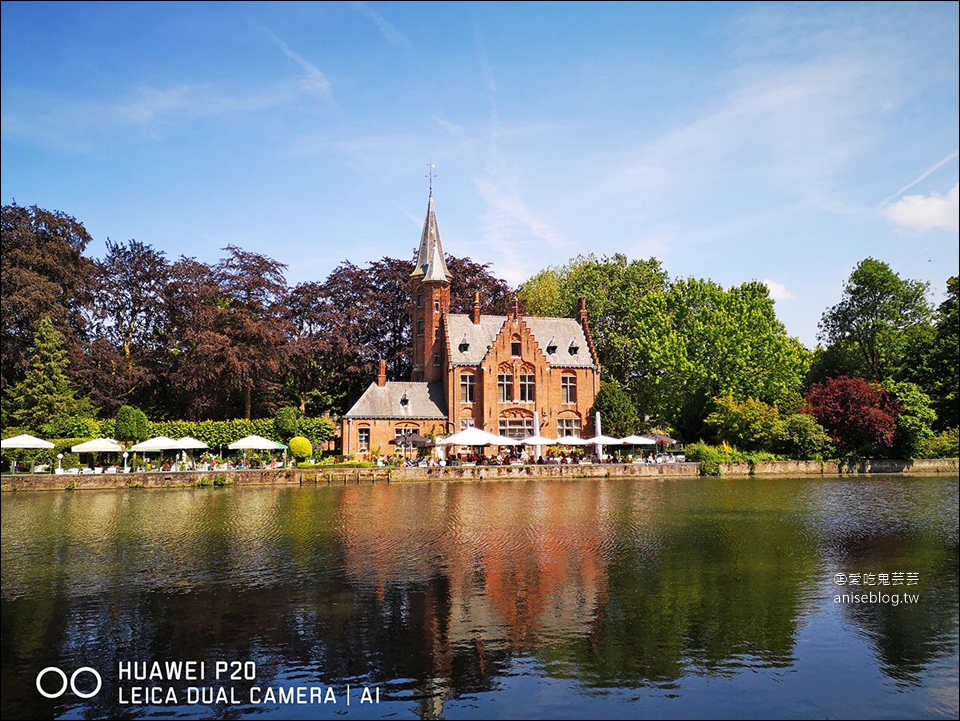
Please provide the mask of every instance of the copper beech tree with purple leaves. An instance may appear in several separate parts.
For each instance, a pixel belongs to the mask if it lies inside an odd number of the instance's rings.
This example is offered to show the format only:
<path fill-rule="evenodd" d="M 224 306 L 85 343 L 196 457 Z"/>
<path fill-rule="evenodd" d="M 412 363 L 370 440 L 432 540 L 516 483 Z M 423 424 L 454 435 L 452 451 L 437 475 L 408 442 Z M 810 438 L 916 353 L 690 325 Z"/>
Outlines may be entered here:
<path fill-rule="evenodd" d="M 840 451 L 847 454 L 863 457 L 885 457 L 894 445 L 897 429 L 897 419 L 900 409 L 887 391 L 878 384 L 868 382 L 858 377 L 842 376 L 814 384 L 806 394 L 806 399 L 815 418 L 824 428 Z"/>

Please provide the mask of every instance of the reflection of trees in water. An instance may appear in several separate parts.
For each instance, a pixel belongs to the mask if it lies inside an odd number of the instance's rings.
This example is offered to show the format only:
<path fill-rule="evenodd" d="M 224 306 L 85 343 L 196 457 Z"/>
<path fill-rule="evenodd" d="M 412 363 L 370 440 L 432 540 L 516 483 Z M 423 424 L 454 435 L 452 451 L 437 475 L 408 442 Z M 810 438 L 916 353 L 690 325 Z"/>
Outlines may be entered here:
<path fill-rule="evenodd" d="M 958 608 L 958 537 L 960 533 L 957 479 L 920 479 L 894 475 L 869 478 L 850 478 L 833 481 L 807 498 L 805 523 L 818 533 L 819 552 L 831 581 L 831 595 L 862 593 L 908 593 L 920 595 L 919 604 L 837 604 L 844 618 L 861 628 L 873 647 L 882 672 L 902 684 L 918 685 L 924 668 L 956 652 Z M 919 573 L 919 585 L 838 586 L 832 583 L 834 573 Z"/>
<path fill-rule="evenodd" d="M 947 545 L 928 537 L 884 533 L 878 529 L 871 535 L 860 534 L 838 540 L 837 546 L 845 550 L 844 567 L 853 572 L 881 574 L 896 571 L 919 573 L 918 585 L 879 585 L 835 586 L 836 594 L 896 594 L 901 600 L 900 604 L 882 603 L 839 604 L 845 617 L 865 631 L 885 674 L 903 684 L 920 684 L 922 672 L 926 666 L 957 651 L 958 587 L 957 569 L 960 562 L 957 544 Z M 919 595 L 919 603 L 902 603 L 903 594 Z"/>
<path fill-rule="evenodd" d="M 3 717 L 64 715 L 69 707 L 32 693 L 35 671 L 49 665 L 115 669 L 118 660 L 254 660 L 260 685 L 381 685 L 387 698 L 413 704 L 423 718 L 438 717 L 449 698 L 492 691 L 519 657 L 530 658 L 544 673 L 595 688 L 654 684 L 669 688 L 686 674 L 733 675 L 746 666 L 779 667 L 792 664 L 796 632 L 812 589 L 818 592 L 818 546 L 842 550 L 848 570 L 868 570 L 896 557 L 905 570 L 921 572 L 921 605 L 848 607 L 843 612 L 872 634 L 885 674 L 912 683 L 921 667 L 951 651 L 942 642 L 956 637 L 957 545 L 929 531 L 900 535 L 845 535 L 803 515 L 808 485 L 737 480 L 681 483 L 604 481 L 536 483 L 446 484 L 304 489 L 241 489 L 27 498 L 22 522 L 4 506 Z M 85 715 L 132 717 L 137 710 L 113 705 L 117 690 L 109 686 L 85 707 Z"/>

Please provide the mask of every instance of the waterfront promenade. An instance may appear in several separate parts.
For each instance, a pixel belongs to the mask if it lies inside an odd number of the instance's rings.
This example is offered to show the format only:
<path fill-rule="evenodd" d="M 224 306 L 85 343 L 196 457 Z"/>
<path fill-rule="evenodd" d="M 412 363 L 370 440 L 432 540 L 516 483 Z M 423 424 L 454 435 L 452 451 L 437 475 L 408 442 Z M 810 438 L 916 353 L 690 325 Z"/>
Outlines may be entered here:
<path fill-rule="evenodd" d="M 2 477 L 2 491 L 107 489 L 114 488 L 151 488 L 232 485 L 323 485 L 361 483 L 410 483 L 434 481 L 473 481 L 608 478 L 693 479 L 701 477 L 701 463 L 483 466 L 334 468 L 328 467 L 218 471 L 142 472 L 123 474 L 89 474 L 67 475 L 39 474 L 9 474 Z M 842 468 L 834 461 L 788 461 L 721 464 L 721 475 L 725 477 L 766 477 L 811 476 L 836 477 L 855 474 L 959 475 L 958 459 L 861 461 L 855 468 Z"/>

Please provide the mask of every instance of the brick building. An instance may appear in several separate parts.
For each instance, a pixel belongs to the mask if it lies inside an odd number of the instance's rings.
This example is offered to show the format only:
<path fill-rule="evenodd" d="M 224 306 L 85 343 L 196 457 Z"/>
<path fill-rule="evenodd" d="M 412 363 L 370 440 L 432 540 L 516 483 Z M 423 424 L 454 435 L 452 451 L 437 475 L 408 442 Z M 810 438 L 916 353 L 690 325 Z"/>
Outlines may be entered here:
<path fill-rule="evenodd" d="M 413 370 L 410 382 L 387 382 L 385 363 L 381 361 L 379 375 L 342 419 L 341 437 L 344 454 L 391 453 L 400 435 L 445 436 L 473 425 L 494 434 L 520 439 L 537 434 L 553 437 L 589 435 L 590 415 L 599 386 L 600 366 L 587 321 L 586 302 L 581 297 L 577 319 L 529 317 L 520 315 L 516 301 L 508 316 L 483 315 L 479 296 L 475 297 L 471 314 L 450 314 L 450 274 L 446 265 L 431 192 L 415 268 L 410 277 L 413 327 Z"/>

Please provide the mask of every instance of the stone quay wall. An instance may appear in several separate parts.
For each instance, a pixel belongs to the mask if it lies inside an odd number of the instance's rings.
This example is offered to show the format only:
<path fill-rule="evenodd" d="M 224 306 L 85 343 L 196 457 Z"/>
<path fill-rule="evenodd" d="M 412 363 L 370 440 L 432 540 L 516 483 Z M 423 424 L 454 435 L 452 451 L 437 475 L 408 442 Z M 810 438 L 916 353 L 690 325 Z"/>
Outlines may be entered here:
<path fill-rule="evenodd" d="M 818 475 L 831 476 L 859 474 L 891 474 L 936 475 L 942 474 L 957 475 L 960 471 L 960 461 L 956 459 L 920 459 L 916 460 L 863 460 L 850 467 L 834 461 L 792 461 L 744 462 L 720 464 L 721 477 L 747 477 L 796 476 Z"/>
<path fill-rule="evenodd" d="M 18 474 L 2 476 L 2 491 L 111 489 L 122 488 L 167 488 L 228 485 L 332 485 L 421 482 L 607 478 L 691 479 L 701 477 L 700 463 L 670 463 L 666 464 L 641 464 L 486 466 L 463 466 L 400 468 L 336 468 L 255 470 L 165 472 L 114 474 Z M 960 471 L 959 459 L 926 459 L 909 461 L 883 460 L 863 461 L 853 467 L 842 467 L 832 461 L 791 461 L 721 464 L 721 475 L 725 477 L 775 477 L 808 476 L 839 477 L 846 475 L 873 474 L 940 475 L 957 476 Z"/>

